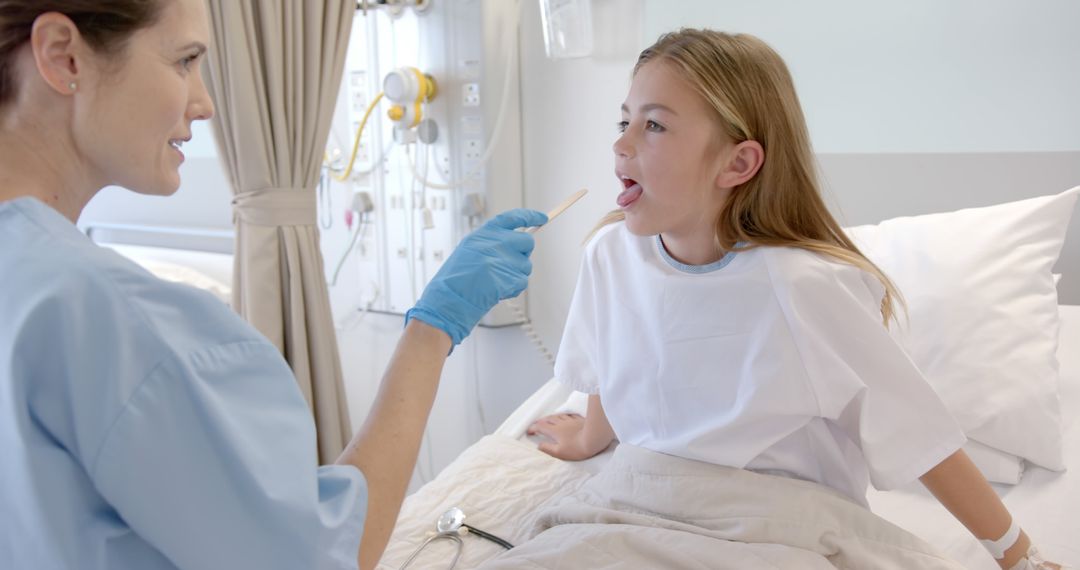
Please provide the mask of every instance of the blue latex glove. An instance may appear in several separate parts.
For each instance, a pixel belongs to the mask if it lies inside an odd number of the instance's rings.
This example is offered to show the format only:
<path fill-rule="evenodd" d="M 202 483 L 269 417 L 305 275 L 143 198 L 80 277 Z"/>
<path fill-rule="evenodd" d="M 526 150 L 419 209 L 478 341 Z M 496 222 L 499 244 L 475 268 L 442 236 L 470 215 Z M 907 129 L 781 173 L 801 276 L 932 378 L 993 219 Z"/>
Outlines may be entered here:
<path fill-rule="evenodd" d="M 513 230 L 518 228 L 542 225 L 547 222 L 547 216 L 540 212 L 527 209 L 513 209 L 498 215 L 464 238 L 427 286 L 416 305 L 406 313 L 405 321 L 415 318 L 446 332 L 455 346 L 467 336 L 483 316 L 500 300 L 516 297 L 526 288 L 532 265 L 529 256 L 535 245 L 533 235 Z"/>

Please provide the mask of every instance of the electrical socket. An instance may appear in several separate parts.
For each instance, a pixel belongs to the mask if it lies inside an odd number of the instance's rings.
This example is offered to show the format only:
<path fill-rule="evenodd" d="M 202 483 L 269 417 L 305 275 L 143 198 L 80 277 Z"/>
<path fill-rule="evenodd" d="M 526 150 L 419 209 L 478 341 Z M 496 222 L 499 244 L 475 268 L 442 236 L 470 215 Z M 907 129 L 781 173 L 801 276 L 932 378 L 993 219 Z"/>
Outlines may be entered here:
<path fill-rule="evenodd" d="M 464 157 L 467 161 L 472 160 L 480 160 L 482 151 L 480 141 L 473 139 L 469 139 L 464 142 L 465 149 L 464 153 Z"/>
<path fill-rule="evenodd" d="M 466 107 L 476 107 L 480 106 L 480 91 L 479 84 L 475 83 L 468 83 L 463 86 L 463 105 Z"/>

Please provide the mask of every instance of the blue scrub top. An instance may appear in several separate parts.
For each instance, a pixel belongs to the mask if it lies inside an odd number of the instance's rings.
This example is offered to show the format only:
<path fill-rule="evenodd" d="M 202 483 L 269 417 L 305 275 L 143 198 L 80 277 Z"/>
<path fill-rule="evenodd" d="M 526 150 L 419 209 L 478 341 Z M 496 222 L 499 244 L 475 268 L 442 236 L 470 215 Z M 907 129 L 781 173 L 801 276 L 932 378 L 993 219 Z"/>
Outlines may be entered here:
<path fill-rule="evenodd" d="M 0 568 L 23 569 L 296 569 L 355 568 L 368 498 L 365 479 L 354 466 L 317 466 L 316 436 L 312 416 L 289 368 L 274 346 L 212 295 L 187 286 L 162 281 L 110 250 L 98 247 L 56 211 L 32 197 L 0 202 Z"/>

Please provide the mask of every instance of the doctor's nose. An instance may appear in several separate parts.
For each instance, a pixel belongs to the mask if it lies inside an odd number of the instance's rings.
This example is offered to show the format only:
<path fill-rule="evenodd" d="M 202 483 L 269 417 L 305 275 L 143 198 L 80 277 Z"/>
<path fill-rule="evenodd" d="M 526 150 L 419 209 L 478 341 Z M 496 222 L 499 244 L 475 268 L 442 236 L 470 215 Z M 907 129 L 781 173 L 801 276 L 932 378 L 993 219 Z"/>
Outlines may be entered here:
<path fill-rule="evenodd" d="M 196 83 L 188 108 L 188 115 L 191 120 L 208 120 L 213 117 L 215 110 L 214 104 L 206 86 L 200 75 L 196 73 Z"/>

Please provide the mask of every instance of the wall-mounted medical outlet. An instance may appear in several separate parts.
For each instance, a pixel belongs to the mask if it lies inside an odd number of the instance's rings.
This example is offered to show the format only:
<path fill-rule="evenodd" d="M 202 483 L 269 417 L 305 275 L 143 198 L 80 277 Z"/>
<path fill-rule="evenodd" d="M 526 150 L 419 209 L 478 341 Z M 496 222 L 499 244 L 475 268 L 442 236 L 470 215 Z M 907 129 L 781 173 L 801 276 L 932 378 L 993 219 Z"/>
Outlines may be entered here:
<path fill-rule="evenodd" d="M 366 213 L 374 211 L 374 205 L 371 194 L 366 191 L 358 191 L 353 194 L 350 209 L 359 213 Z"/>
<path fill-rule="evenodd" d="M 463 155 L 466 160 L 479 160 L 482 156 L 483 150 L 481 141 L 474 139 L 469 139 L 464 142 L 464 153 Z"/>
<path fill-rule="evenodd" d="M 364 115 L 370 110 L 350 180 L 339 191 L 349 209 L 357 191 L 369 192 L 372 205 L 356 202 L 353 228 L 362 223 L 364 230 L 355 241 L 369 250 L 352 258 L 343 275 L 355 275 L 354 281 L 377 283 L 380 294 L 361 301 L 355 292 L 346 304 L 370 303 L 372 312 L 402 313 L 414 305 L 424 287 L 450 255 L 459 240 L 491 216 L 523 204 L 520 105 L 515 2 L 503 0 L 470 0 L 430 2 L 423 13 L 404 7 L 414 0 L 385 0 L 400 6 L 395 16 L 382 7 L 354 20 L 345 74 L 335 111 L 328 157 L 341 170 L 350 157 L 354 136 Z M 487 326 L 502 326 L 522 321 L 500 307 L 482 321 Z M 351 232 L 326 231 L 334 257 L 352 238 Z M 416 128 L 394 128 L 411 116 Z M 369 109 L 378 92 L 384 95 L 375 109 Z M 437 97 L 437 80 L 448 97 Z M 394 104 L 400 111 L 389 114 Z"/>
<path fill-rule="evenodd" d="M 478 83 L 468 83 L 463 86 L 463 105 L 466 107 L 478 107 L 480 104 L 480 87 Z"/>
<path fill-rule="evenodd" d="M 485 203 L 483 195 L 476 193 L 471 193 L 465 196 L 465 197 L 461 212 L 463 216 L 470 218 L 478 217 L 484 215 Z"/>

